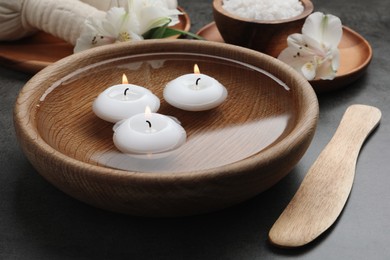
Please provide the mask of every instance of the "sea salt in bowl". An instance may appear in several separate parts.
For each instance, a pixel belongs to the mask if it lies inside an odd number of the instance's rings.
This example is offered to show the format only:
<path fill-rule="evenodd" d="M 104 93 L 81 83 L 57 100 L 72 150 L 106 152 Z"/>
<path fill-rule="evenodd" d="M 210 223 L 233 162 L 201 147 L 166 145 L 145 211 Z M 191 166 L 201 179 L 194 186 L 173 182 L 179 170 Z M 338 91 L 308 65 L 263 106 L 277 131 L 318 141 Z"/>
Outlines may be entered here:
<path fill-rule="evenodd" d="M 317 124 L 318 106 L 316 95 L 306 80 L 287 65 L 276 59 L 255 51 L 232 45 L 204 41 L 182 40 L 148 40 L 99 47 L 72 55 L 40 71 L 22 89 L 15 104 L 14 121 L 17 137 L 26 156 L 39 173 L 60 190 L 81 201 L 107 210 L 142 216 L 177 216 L 203 213 L 231 206 L 252 197 L 269 188 L 288 174 L 304 154 L 312 139 Z M 109 86 L 117 84 L 124 72 L 132 84 L 146 87 L 162 100 L 158 113 L 175 117 L 186 131 L 188 140 L 175 150 L 159 154 L 134 155 L 121 153 L 113 144 L 113 124 L 98 118 L 92 110 L 92 105 L 97 96 Z M 215 78 L 228 89 L 227 99 L 218 107 L 207 111 L 194 112 L 182 110 L 169 105 L 163 98 L 163 90 L 167 83 L 180 76 L 192 72 L 195 62 L 199 67 L 201 72 Z"/>
<path fill-rule="evenodd" d="M 302 13 L 293 17 L 283 19 L 271 19 L 274 17 L 278 17 L 278 9 L 274 6 L 266 8 L 268 6 L 254 5 L 251 9 L 257 9 L 247 13 L 247 17 L 243 17 L 247 11 L 237 10 L 240 15 L 235 14 L 226 10 L 223 5 L 225 0 L 213 0 L 213 12 L 216 25 L 225 42 L 259 51 L 272 56 L 277 57 L 282 50 L 287 47 L 287 38 L 290 34 L 300 32 L 306 17 L 312 13 L 314 8 L 311 0 L 300 0 L 303 7 Z M 255 17 L 253 14 L 255 12 L 261 13 L 256 17 L 265 17 L 262 21 L 255 18 L 248 17 Z M 289 14 L 285 7 L 279 11 L 285 16 Z M 228 6 L 234 6 L 230 2 Z M 269 0 L 271 3 L 275 1 Z M 264 20 L 268 18 L 272 20 Z M 233 1 L 238 2 L 238 0 Z"/>

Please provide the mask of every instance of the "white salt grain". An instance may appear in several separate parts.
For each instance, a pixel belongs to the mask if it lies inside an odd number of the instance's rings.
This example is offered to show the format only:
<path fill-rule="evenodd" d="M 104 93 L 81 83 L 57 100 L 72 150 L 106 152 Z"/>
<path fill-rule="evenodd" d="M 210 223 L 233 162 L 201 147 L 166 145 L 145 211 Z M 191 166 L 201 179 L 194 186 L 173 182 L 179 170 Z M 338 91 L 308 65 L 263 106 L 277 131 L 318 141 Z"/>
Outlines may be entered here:
<path fill-rule="evenodd" d="M 249 19 L 260 20 L 278 20 L 291 18 L 300 15 L 303 11 L 304 8 L 302 4 L 299 0 L 223 0 L 223 8 L 228 12 L 241 17 Z"/>

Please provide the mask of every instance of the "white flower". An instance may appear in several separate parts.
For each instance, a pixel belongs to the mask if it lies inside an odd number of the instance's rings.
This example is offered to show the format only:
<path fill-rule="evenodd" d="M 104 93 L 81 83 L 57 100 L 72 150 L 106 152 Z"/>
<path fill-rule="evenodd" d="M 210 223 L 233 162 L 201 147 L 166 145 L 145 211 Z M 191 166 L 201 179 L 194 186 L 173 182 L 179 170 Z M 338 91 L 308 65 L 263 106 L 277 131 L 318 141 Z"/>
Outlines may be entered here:
<path fill-rule="evenodd" d="M 94 47 L 117 42 L 121 42 L 133 40 L 142 40 L 142 36 L 134 33 L 134 28 L 135 24 L 131 23 L 129 17 L 128 13 L 122 8 L 113 7 L 108 11 L 104 17 L 99 17 L 93 16 L 86 19 L 83 30 L 80 36 L 77 40 L 74 50 L 75 53 L 81 51 Z"/>
<path fill-rule="evenodd" d="M 85 21 L 83 30 L 80 36 L 77 40 L 74 52 L 77 52 L 94 47 L 119 42 L 143 40 L 143 34 L 153 28 L 162 26 L 170 21 L 169 25 L 176 25 L 179 21 L 178 15 L 182 14 L 176 9 L 172 9 L 168 8 L 168 0 L 129 0 L 126 9 L 122 7 L 113 7 L 104 15 L 88 17 Z M 175 4 L 169 3 L 173 6 Z"/>
<path fill-rule="evenodd" d="M 342 35 L 342 25 L 340 20 L 338 17 L 329 14 L 325 15 L 320 12 L 315 12 L 308 17 L 305 22 L 302 29 L 302 34 L 298 34 L 298 33 L 290 35 L 287 40 L 288 44 L 287 48 L 281 52 L 278 58 L 289 65 L 302 74 L 309 80 L 318 79 L 333 79 L 336 75 L 339 65 L 339 52 L 338 48 Z"/>

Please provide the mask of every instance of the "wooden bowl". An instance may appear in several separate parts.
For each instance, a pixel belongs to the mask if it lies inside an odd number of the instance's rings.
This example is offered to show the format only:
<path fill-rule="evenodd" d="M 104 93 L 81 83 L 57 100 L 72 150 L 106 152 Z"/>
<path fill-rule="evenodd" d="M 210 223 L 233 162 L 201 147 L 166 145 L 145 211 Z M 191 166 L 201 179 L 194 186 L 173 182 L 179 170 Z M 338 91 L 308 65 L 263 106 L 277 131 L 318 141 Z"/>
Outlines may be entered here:
<path fill-rule="evenodd" d="M 229 13 L 222 7 L 223 3 L 223 0 L 213 0 L 213 9 L 214 19 L 218 29 L 225 42 L 236 45 L 241 46 L 262 52 L 272 56 L 277 57 L 281 51 L 287 47 L 287 37 L 291 34 L 296 33 L 300 33 L 305 20 L 313 11 L 314 7 L 310 0 L 301 0 L 305 10 L 299 15 L 292 18 L 280 20 L 273 20 L 269 21 L 265 20 L 258 20 L 248 19 Z"/>
<path fill-rule="evenodd" d="M 33 77 L 20 92 L 14 109 L 14 121 L 18 139 L 25 154 L 40 174 L 56 187 L 75 198 L 100 208 L 139 216 L 174 216 L 204 213 L 233 205 L 256 195 L 272 186 L 287 174 L 301 158 L 312 140 L 318 118 L 318 103 L 314 92 L 307 81 L 282 62 L 255 51 L 231 45 L 201 41 L 179 40 L 147 40 L 100 47 L 67 57 L 47 67 Z M 162 100 L 159 113 L 176 117 L 187 131 L 187 142 L 177 150 L 161 154 L 138 156 L 120 153 L 112 143 L 113 125 L 98 118 L 92 111 L 92 103 L 99 93 L 109 86 L 119 83 L 124 72 L 132 83 L 147 87 Z M 163 100 L 163 89 L 166 83 L 181 75 L 192 72 L 194 63 L 198 64 L 202 72 L 219 80 L 228 90 L 228 99 L 217 108 L 202 112 L 188 112 L 174 108 Z"/>

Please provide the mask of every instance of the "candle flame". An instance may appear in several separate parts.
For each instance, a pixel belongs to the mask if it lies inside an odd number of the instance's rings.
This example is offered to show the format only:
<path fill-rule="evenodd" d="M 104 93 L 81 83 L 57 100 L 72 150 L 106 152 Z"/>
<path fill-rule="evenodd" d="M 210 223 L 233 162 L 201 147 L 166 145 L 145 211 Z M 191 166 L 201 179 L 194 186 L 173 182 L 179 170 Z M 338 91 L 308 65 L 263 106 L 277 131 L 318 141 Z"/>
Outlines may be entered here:
<path fill-rule="evenodd" d="M 148 106 L 146 106 L 145 109 L 145 118 L 147 119 L 151 118 L 152 112 L 151 113 L 151 108 Z"/>
<path fill-rule="evenodd" d="M 194 67 L 194 74 L 200 74 L 200 70 L 197 64 L 195 64 Z"/>
<path fill-rule="evenodd" d="M 128 84 L 128 80 L 125 74 L 123 74 L 122 77 L 122 84 Z"/>

